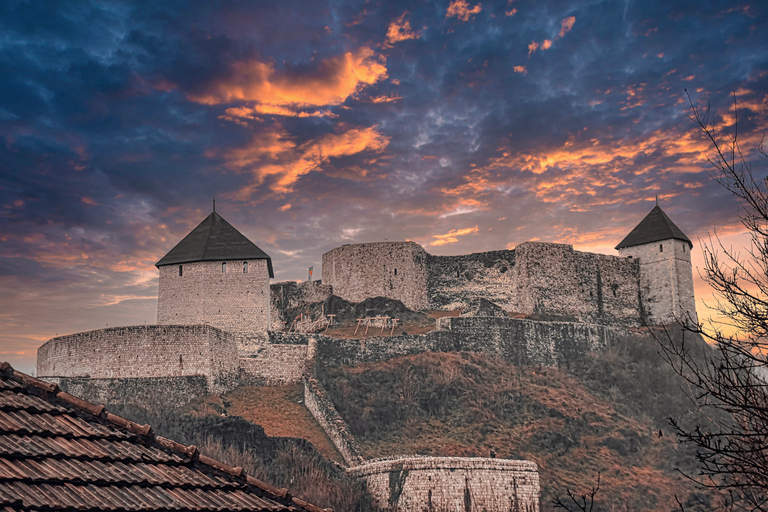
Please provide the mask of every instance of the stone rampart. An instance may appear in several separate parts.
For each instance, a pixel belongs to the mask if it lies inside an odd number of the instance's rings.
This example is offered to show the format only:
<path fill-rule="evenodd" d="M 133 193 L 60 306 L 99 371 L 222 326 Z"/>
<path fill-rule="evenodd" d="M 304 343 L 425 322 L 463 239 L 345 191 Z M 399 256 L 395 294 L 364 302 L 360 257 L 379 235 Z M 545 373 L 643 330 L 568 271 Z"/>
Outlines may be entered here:
<path fill-rule="evenodd" d="M 513 286 L 513 271 L 515 264 L 515 250 L 502 250 L 456 256 L 428 256 L 428 285 L 427 290 L 429 309 L 440 310 L 452 310 L 466 308 L 473 299 L 483 298 L 498 305 L 507 311 L 511 311 L 512 303 L 511 291 Z"/>
<path fill-rule="evenodd" d="M 323 386 L 316 377 L 315 369 L 318 363 L 317 358 L 317 342 L 314 336 L 309 341 L 308 349 L 307 368 L 303 378 L 304 388 L 304 399 L 305 405 L 326 433 L 349 466 L 360 464 L 364 460 L 362 451 L 357 444 L 347 425 L 334 406 Z"/>
<path fill-rule="evenodd" d="M 43 377 L 86 377 L 106 379 L 114 379 L 148 377 L 182 377 L 200 375 L 206 377 L 211 392 L 219 392 L 233 386 L 237 380 L 238 356 L 235 338 L 229 333 L 208 325 L 148 325 L 102 329 L 53 338 L 39 348 L 37 356 L 37 375 Z"/>
<path fill-rule="evenodd" d="M 270 386 L 296 383 L 300 382 L 306 366 L 307 354 L 307 345 L 293 344 L 267 344 L 255 353 L 247 357 L 240 358 L 240 384 L 249 385 Z"/>
<path fill-rule="evenodd" d="M 271 305 L 271 319 L 273 331 L 279 331 L 290 325 L 293 319 L 285 316 L 287 311 L 303 305 L 324 301 L 332 295 L 332 287 L 319 281 L 307 281 L 298 283 L 293 281 L 275 283 L 270 285 Z"/>
<path fill-rule="evenodd" d="M 365 479 L 369 490 L 382 509 L 404 512 L 439 511 L 505 511 L 538 512 L 540 487 L 537 465 L 529 461 L 482 458 L 440 457 L 417 457 L 372 461 L 347 469 L 348 473 Z"/>
<path fill-rule="evenodd" d="M 361 302 L 368 298 L 381 296 L 399 300 L 412 310 L 427 309 L 427 260 L 429 256 L 421 246 L 413 242 L 375 242 L 340 246 L 322 255 L 322 280 L 323 284 L 332 286 L 334 294 L 351 302 Z"/>
<path fill-rule="evenodd" d="M 41 377 L 45 381 L 59 384 L 60 388 L 64 391 L 87 401 L 98 404 L 105 404 L 132 405 L 170 412 L 185 405 L 194 399 L 209 394 L 208 381 L 204 376 L 187 376 L 183 377 L 110 378 L 66 377 Z"/>
<path fill-rule="evenodd" d="M 597 324 L 585 324 L 574 322 L 546 322 L 523 319 L 488 317 L 446 317 L 438 320 L 437 330 L 423 335 L 406 335 L 360 339 L 338 339 L 317 335 L 317 360 L 321 367 L 326 366 L 355 365 L 360 363 L 384 361 L 395 357 L 415 354 L 429 351 L 438 352 L 472 351 L 498 355 L 508 362 L 519 365 L 540 364 L 550 366 L 558 366 L 577 361 L 614 343 L 622 336 L 630 335 L 630 331 Z"/>
<path fill-rule="evenodd" d="M 520 313 L 567 318 L 581 322 L 600 323 L 610 325 L 641 326 L 641 313 L 639 283 L 639 269 L 636 261 L 626 258 L 574 251 L 571 245 L 533 242 L 526 242 L 515 247 L 516 263 L 513 271 L 510 310 Z"/>

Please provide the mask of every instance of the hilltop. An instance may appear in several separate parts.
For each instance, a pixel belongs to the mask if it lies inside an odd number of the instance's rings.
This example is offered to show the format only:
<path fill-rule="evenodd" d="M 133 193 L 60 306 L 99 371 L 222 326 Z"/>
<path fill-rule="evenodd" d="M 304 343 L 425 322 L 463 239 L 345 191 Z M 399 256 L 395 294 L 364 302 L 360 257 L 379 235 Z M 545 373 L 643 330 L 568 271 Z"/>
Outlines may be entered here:
<path fill-rule="evenodd" d="M 566 490 L 587 491 L 601 473 L 601 487 L 597 501 L 602 510 L 674 510 L 674 495 L 679 496 L 689 510 L 711 510 L 710 497 L 698 491 L 676 468 L 693 475 L 696 471 L 694 452 L 677 442 L 665 418 L 674 416 L 686 424 L 705 422 L 680 389 L 681 380 L 658 356 L 656 343 L 652 338 L 636 336 L 571 368 L 520 367 L 477 353 L 426 353 L 348 367 L 325 368 L 320 377 L 340 414 L 345 419 L 367 458 L 412 454 L 443 456 L 488 457 L 492 448 L 499 458 L 534 460 L 539 465 L 542 488 L 541 510 L 551 510 L 551 501 Z"/>

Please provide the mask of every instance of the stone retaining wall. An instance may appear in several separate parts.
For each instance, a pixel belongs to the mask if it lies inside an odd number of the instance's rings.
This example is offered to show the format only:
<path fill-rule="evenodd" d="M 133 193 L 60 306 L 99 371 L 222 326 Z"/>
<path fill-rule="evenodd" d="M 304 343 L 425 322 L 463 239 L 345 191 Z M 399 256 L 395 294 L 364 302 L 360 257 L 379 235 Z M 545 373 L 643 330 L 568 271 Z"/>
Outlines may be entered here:
<path fill-rule="evenodd" d="M 307 369 L 303 378 L 304 388 L 304 401 L 307 408 L 312 414 L 334 444 L 346 463 L 351 466 L 359 464 L 364 460 L 362 451 L 357 444 L 346 423 L 339 414 L 323 387 L 316 377 L 315 368 L 317 364 L 316 356 L 317 343 L 314 336 L 309 340 L 307 364 Z"/>
<path fill-rule="evenodd" d="M 183 406 L 198 397 L 209 394 L 208 383 L 204 376 L 186 376 L 182 377 L 111 378 L 65 377 L 42 377 L 42 380 L 58 384 L 62 390 L 74 396 L 96 404 L 104 404 L 133 405 L 170 412 Z"/>
<path fill-rule="evenodd" d="M 307 353 L 307 345 L 292 344 L 286 345 L 268 344 L 249 357 L 240 358 L 240 384 L 251 385 L 268 386 L 290 384 L 300 382 L 306 365 Z"/>

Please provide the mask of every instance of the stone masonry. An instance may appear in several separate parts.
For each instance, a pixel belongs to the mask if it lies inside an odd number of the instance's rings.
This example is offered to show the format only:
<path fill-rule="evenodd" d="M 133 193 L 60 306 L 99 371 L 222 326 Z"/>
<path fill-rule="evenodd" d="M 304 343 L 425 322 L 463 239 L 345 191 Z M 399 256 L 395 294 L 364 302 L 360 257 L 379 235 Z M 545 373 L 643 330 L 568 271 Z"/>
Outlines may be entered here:
<path fill-rule="evenodd" d="M 38 349 L 37 374 L 46 377 L 89 377 L 93 379 L 105 379 L 204 376 L 211 391 L 218 392 L 233 385 L 237 378 L 238 355 L 232 335 L 215 327 L 203 325 L 150 325 L 101 329 L 53 338 Z"/>
<path fill-rule="evenodd" d="M 367 298 L 380 296 L 398 299 L 410 309 L 419 310 L 427 308 L 427 268 L 428 254 L 421 246 L 413 242 L 373 242 L 375 243 L 346 245 L 333 249 L 322 255 L 322 284 L 331 285 L 334 294 L 352 302 L 361 302 Z"/>
<path fill-rule="evenodd" d="M 269 299 L 270 293 L 267 260 L 208 261 L 159 266 L 158 309 L 158 325 L 209 324 L 231 333 L 240 338 L 264 335 L 270 328 Z"/>
<path fill-rule="evenodd" d="M 677 321 L 697 323 L 694 297 L 690 247 L 687 242 L 674 239 L 668 239 L 656 243 L 619 249 L 619 253 L 638 262 L 640 270 L 639 284 L 646 314 L 650 324 L 669 324 Z"/>
<path fill-rule="evenodd" d="M 348 473 L 365 479 L 369 490 L 376 499 L 379 508 L 399 512 L 444 511 L 484 511 L 538 512 L 540 487 L 537 464 L 529 461 L 483 458 L 439 457 L 406 457 L 398 459 L 373 461 L 347 469 Z"/>

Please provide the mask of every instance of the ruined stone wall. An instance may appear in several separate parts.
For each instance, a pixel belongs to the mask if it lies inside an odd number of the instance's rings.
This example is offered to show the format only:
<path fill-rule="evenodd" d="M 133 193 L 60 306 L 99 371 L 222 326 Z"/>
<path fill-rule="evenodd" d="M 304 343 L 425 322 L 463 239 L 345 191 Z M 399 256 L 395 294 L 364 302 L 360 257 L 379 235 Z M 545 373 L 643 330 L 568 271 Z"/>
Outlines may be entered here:
<path fill-rule="evenodd" d="M 540 488 L 537 464 L 529 461 L 481 458 L 441 457 L 407 457 L 398 459 L 368 462 L 348 469 L 348 473 L 365 479 L 369 490 L 382 509 L 403 512 L 441 511 L 505 511 L 538 512 Z"/>
<path fill-rule="evenodd" d="M 307 356 L 307 345 L 291 344 L 267 344 L 249 357 L 240 358 L 240 384 L 249 385 L 270 386 L 296 383 L 300 382 L 305 369 Z"/>
<path fill-rule="evenodd" d="M 131 405 L 169 412 L 182 407 L 194 399 L 211 393 L 206 377 L 197 375 L 181 377 L 109 378 L 69 377 L 42 377 L 45 381 L 59 384 L 62 390 L 74 396 L 96 404 L 104 404 Z"/>
<path fill-rule="evenodd" d="M 457 256 L 428 256 L 428 286 L 427 293 L 430 310 L 447 310 L 466 309 L 473 298 L 483 298 L 498 305 L 507 311 L 511 311 L 513 300 L 511 294 L 513 286 L 513 269 L 515 265 L 515 250 L 501 250 Z"/>
<path fill-rule="evenodd" d="M 322 255 L 322 280 L 323 284 L 332 286 L 334 294 L 352 302 L 361 302 L 367 298 L 381 296 L 399 300 L 412 310 L 426 309 L 428 305 L 427 294 L 427 263 L 428 255 L 421 246 L 413 242 L 377 242 L 373 243 L 348 245 L 335 248 Z"/>
<path fill-rule="evenodd" d="M 317 361 L 321 368 L 327 366 L 355 365 L 360 363 L 384 361 L 395 357 L 426 352 L 452 352 L 463 351 L 480 352 L 495 355 L 510 363 L 518 365 L 541 364 L 551 366 L 567 365 L 578 361 L 617 342 L 620 337 L 633 335 L 631 331 L 597 324 L 588 324 L 573 322 L 545 322 L 523 319 L 488 317 L 447 317 L 437 320 L 437 330 L 423 335 L 406 335 L 361 339 L 337 339 L 315 334 L 317 342 Z"/>
<path fill-rule="evenodd" d="M 270 328 L 270 295 L 267 259 L 247 260 L 247 272 L 244 272 L 243 260 L 227 261 L 226 273 L 222 272 L 222 261 L 208 261 L 182 264 L 182 276 L 179 275 L 179 265 L 167 265 L 159 267 L 158 308 L 158 325 L 186 325 L 209 324 L 233 334 L 238 338 L 264 336 Z"/>
<path fill-rule="evenodd" d="M 307 281 L 298 283 L 293 281 L 275 283 L 270 285 L 271 299 L 271 311 L 270 318 L 273 331 L 279 331 L 290 325 L 294 318 L 285 318 L 286 311 L 293 309 L 301 305 L 309 304 L 324 301 L 332 295 L 332 287 L 319 281 Z"/>
<path fill-rule="evenodd" d="M 670 239 L 659 242 L 624 248 L 619 251 L 622 256 L 629 257 L 639 263 L 640 274 L 640 291 L 645 314 L 650 325 L 670 324 L 687 319 L 689 313 L 695 323 L 697 320 L 694 296 L 690 248 L 687 242 L 674 239 Z"/>
<path fill-rule="evenodd" d="M 626 258 L 574 251 L 571 245 L 527 242 L 515 247 L 516 263 L 512 271 L 511 310 L 515 312 L 612 325 L 635 326 L 641 325 L 641 308 L 639 296 L 639 268 L 636 262 Z"/>
<path fill-rule="evenodd" d="M 151 325 L 147 326 L 117 327 L 85 332 L 53 338 L 40 347 L 37 354 L 37 376 L 56 377 L 85 377 L 111 379 L 146 377 L 178 377 L 198 375 L 206 376 L 211 390 L 227 389 L 237 379 L 238 357 L 236 343 L 232 335 L 214 327 L 205 325 Z"/>

